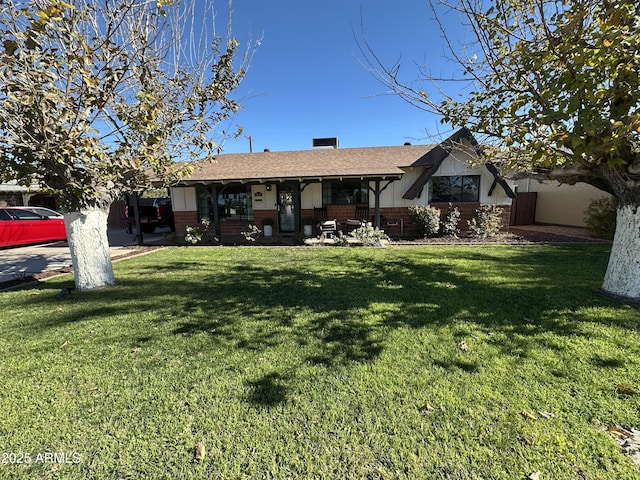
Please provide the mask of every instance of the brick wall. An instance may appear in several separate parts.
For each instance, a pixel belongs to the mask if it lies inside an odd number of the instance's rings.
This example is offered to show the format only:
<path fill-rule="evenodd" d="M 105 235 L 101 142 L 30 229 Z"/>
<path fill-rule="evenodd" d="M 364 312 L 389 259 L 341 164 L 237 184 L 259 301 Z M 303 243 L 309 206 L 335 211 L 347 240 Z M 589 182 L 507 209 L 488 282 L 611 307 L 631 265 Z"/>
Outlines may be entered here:
<path fill-rule="evenodd" d="M 381 221 L 380 228 L 392 237 L 403 237 L 410 238 L 418 236 L 417 228 L 409 213 L 409 209 L 405 207 L 398 208 L 380 208 Z M 473 218 L 473 212 L 481 205 L 478 203 L 458 203 L 454 205 L 460 212 L 460 218 L 459 227 L 462 232 L 468 231 L 468 221 Z M 502 205 L 502 222 L 503 228 L 507 228 L 509 224 L 511 207 L 508 205 Z M 448 204 L 432 204 L 433 207 L 438 208 L 441 212 L 441 219 L 444 220 L 448 208 Z M 373 215 L 373 208 L 369 211 Z"/>
<path fill-rule="evenodd" d="M 196 211 L 174 211 L 174 217 L 176 230 L 176 234 L 183 237 L 186 233 L 186 226 L 195 226 L 199 224 L 198 215 Z"/>
<path fill-rule="evenodd" d="M 480 203 L 473 202 L 471 203 L 457 203 L 453 205 L 458 208 L 461 215 L 459 225 L 461 232 L 465 232 L 469 230 L 468 225 L 468 221 L 472 219 L 474 211 L 480 206 Z M 510 219 L 511 205 L 500 205 L 502 212 L 501 216 L 502 220 L 502 228 L 504 229 L 508 227 L 510 223 Z M 448 207 L 448 203 L 439 204 L 435 203 L 430 205 L 441 210 L 441 220 L 445 219 Z"/>
<path fill-rule="evenodd" d="M 417 234 L 416 227 L 410 215 L 408 207 L 391 207 L 389 208 L 380 208 L 380 228 L 393 238 L 415 238 Z M 351 229 L 345 224 L 348 219 L 355 218 L 355 205 L 327 205 L 328 219 L 336 219 L 339 224 L 338 229 L 347 232 Z M 186 226 L 194 226 L 198 224 L 197 211 L 179 211 L 175 213 L 176 233 L 183 236 L 186 232 Z M 459 227 L 462 232 L 468 231 L 468 222 L 473 216 L 473 211 L 481 204 L 477 203 L 457 203 L 455 205 L 461 213 Z M 274 219 L 274 231 L 276 230 L 277 220 L 277 210 L 255 210 L 253 221 L 238 222 L 244 226 L 249 223 L 253 223 L 262 229 L 262 220 L 267 217 Z M 503 204 L 502 220 L 504 228 L 508 227 L 511 207 Z M 314 218 L 314 209 L 301 209 L 301 219 Z M 441 209 L 442 220 L 446 214 L 448 204 L 431 204 L 436 208 Z M 231 224 L 226 227 L 223 221 L 223 233 L 237 233 L 238 228 L 232 228 Z M 375 212 L 374 208 L 370 208 L 368 220 L 373 222 Z M 314 220 L 314 235 L 319 235 Z"/>
<path fill-rule="evenodd" d="M 263 227 L 262 221 L 266 218 L 270 218 L 273 222 L 274 230 L 275 230 L 277 224 L 277 220 L 278 212 L 275 210 L 253 210 L 253 219 L 250 223 L 258 226 L 261 230 Z"/>

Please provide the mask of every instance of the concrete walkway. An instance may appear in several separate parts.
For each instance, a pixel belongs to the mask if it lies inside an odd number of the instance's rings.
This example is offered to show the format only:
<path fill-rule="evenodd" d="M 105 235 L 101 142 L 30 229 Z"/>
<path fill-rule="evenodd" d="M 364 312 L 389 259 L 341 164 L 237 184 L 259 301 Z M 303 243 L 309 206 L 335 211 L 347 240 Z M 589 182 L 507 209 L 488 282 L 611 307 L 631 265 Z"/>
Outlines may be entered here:
<path fill-rule="evenodd" d="M 67 242 L 57 242 L 53 243 L 0 249 L 0 283 L 6 282 L 31 276 L 47 271 L 58 270 L 71 267 L 71 256 Z M 126 254 L 138 244 L 135 234 L 127 234 L 124 229 L 108 230 L 108 234 L 111 256 L 113 258 Z M 151 234 L 143 234 L 144 243 L 152 245 L 162 239 L 162 235 L 170 230 L 160 230 Z"/>

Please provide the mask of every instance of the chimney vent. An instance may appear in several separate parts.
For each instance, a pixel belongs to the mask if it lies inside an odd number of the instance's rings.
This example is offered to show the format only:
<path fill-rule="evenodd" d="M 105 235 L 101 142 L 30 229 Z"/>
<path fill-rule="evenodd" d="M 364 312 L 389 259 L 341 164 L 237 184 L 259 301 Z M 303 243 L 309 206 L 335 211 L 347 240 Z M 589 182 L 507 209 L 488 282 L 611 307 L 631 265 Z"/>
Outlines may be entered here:
<path fill-rule="evenodd" d="M 313 138 L 313 148 L 332 148 L 336 149 L 339 148 L 339 143 L 337 137 L 332 137 L 328 138 Z"/>

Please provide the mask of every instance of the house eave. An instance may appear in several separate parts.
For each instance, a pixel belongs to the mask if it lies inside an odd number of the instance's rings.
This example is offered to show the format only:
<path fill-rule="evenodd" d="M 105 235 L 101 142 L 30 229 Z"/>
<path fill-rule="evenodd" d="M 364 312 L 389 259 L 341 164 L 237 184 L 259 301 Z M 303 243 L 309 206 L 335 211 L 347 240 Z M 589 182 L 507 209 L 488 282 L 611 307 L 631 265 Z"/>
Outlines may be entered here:
<path fill-rule="evenodd" d="M 196 179 L 182 180 L 173 185 L 176 187 L 181 187 L 203 185 L 211 185 L 215 184 L 219 185 L 236 184 L 256 185 L 265 184 L 276 184 L 288 182 L 311 183 L 319 183 L 319 182 L 336 180 L 340 181 L 347 180 L 376 181 L 376 180 L 387 181 L 392 181 L 399 180 L 403 174 L 391 173 L 386 174 L 358 174 L 305 176 L 277 177 L 249 178 L 205 179 Z"/>

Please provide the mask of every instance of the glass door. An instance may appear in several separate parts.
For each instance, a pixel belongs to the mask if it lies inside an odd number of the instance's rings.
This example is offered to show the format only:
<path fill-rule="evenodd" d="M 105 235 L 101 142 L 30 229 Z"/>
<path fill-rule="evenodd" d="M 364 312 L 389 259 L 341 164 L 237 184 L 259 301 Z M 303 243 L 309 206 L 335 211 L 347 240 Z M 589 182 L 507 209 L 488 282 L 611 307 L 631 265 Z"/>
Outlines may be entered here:
<path fill-rule="evenodd" d="M 291 233 L 295 232 L 295 219 L 296 211 L 294 193 L 294 185 L 285 183 L 278 185 L 278 200 L 279 222 L 279 233 Z"/>

